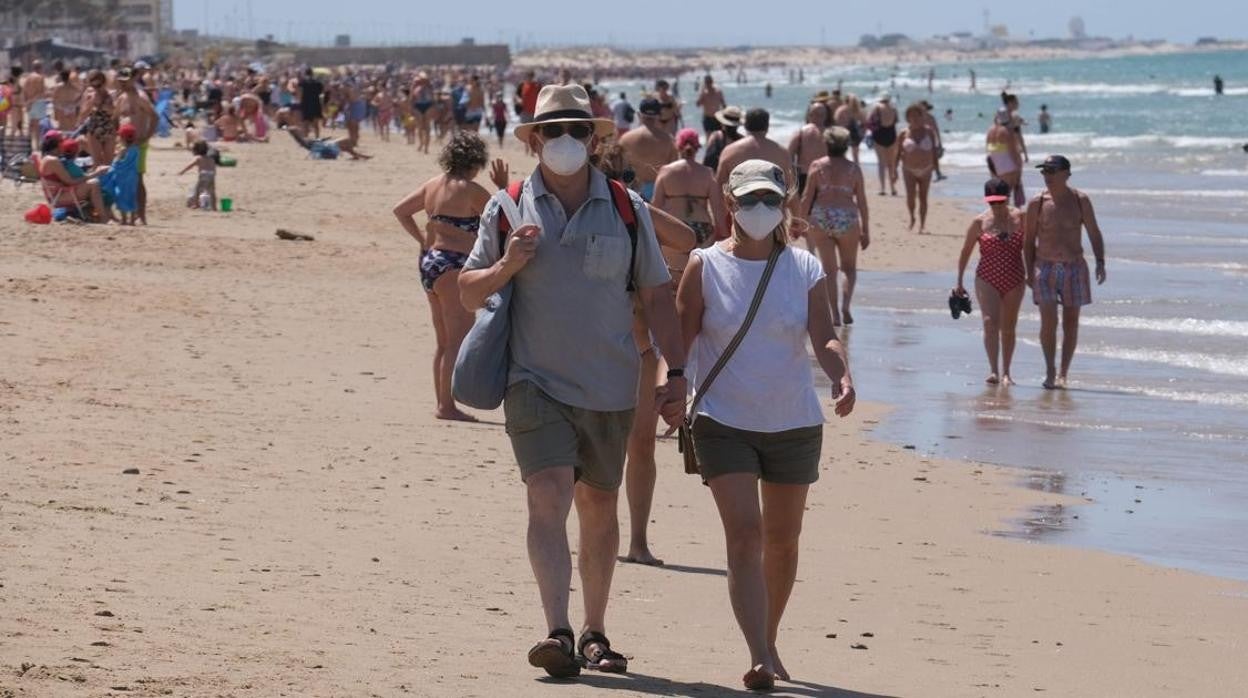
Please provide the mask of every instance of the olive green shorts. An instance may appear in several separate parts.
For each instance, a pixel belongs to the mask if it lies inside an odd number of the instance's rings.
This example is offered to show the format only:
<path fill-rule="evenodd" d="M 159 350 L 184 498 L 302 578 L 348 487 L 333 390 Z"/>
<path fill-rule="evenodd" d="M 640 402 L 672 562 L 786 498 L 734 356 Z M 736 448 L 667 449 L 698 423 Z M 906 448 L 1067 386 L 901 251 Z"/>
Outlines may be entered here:
<path fill-rule="evenodd" d="M 823 433 L 822 425 L 799 428 L 777 432 L 761 432 L 738 429 L 724 425 L 704 415 L 700 415 L 694 421 L 692 429 L 693 443 L 702 479 L 708 481 L 717 476 L 732 473 L 753 473 L 764 481 L 779 484 L 811 484 L 818 479 Z"/>
<path fill-rule="evenodd" d="M 616 490 L 621 483 L 634 410 L 610 411 L 596 411 L 570 406 L 556 401 L 530 381 L 522 381 L 508 386 L 504 400 L 505 429 L 510 438 L 523 480 L 540 471 L 555 467 L 572 467 L 577 480 L 599 489 Z"/>

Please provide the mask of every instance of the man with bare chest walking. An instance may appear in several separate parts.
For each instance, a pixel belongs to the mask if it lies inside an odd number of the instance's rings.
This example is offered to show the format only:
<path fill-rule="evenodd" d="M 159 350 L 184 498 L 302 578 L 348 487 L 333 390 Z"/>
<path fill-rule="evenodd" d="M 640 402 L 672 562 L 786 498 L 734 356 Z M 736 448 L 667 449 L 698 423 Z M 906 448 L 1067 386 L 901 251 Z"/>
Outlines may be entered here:
<path fill-rule="evenodd" d="M 1080 307 L 1091 303 L 1091 286 L 1089 270 L 1083 254 L 1082 235 L 1085 228 L 1095 257 L 1095 275 L 1098 286 L 1106 280 L 1104 243 L 1089 196 L 1067 185 L 1071 174 L 1069 160 L 1062 155 L 1051 155 L 1039 166 L 1047 188 L 1030 202 L 1026 212 L 1024 252 L 1027 285 L 1033 289 L 1033 299 L 1041 315 L 1040 340 L 1046 363 L 1045 389 L 1064 388 L 1077 344 Z M 1059 303 L 1062 307 L 1062 329 L 1063 335 L 1060 373 L 1055 366 L 1056 341 Z"/>

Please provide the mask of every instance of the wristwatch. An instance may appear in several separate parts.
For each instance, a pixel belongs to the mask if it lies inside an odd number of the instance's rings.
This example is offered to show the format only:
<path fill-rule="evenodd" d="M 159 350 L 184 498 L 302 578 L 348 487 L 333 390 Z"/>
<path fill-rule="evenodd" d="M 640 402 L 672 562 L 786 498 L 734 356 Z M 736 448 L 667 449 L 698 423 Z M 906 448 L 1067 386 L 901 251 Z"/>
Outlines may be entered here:
<path fill-rule="evenodd" d="M 679 368 L 673 368 L 668 370 L 666 376 L 669 381 L 675 378 L 684 378 L 684 368 L 683 367 Z"/>

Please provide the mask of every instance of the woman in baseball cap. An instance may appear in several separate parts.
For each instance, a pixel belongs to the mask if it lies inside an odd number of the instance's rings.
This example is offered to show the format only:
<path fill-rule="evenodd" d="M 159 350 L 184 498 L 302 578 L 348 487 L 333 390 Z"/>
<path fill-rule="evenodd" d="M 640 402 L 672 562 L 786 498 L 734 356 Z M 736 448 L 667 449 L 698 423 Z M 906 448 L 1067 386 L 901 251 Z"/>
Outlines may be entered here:
<path fill-rule="evenodd" d="M 784 170 L 769 161 L 754 159 L 741 163 L 730 172 L 724 195 L 733 220 L 731 238 L 693 252 L 679 289 L 677 303 L 686 335 L 694 335 L 691 385 L 697 387 L 690 415 L 693 448 L 700 474 L 715 499 L 725 531 L 732 606 L 749 650 L 750 668 L 741 679 L 746 690 L 769 690 L 777 678 L 789 679 L 774 642 L 796 574 L 798 537 L 809 487 L 818 477 L 824 418 L 807 353 L 809 344 L 831 382 L 835 414 L 843 417 L 853 411 L 855 395 L 846 355 L 832 324 L 826 278 L 818 260 L 811 253 L 788 245 L 788 194 Z M 714 367 L 722 360 L 731 370 L 718 373 Z M 769 552 L 764 565 L 764 540 Z"/>
<path fill-rule="evenodd" d="M 967 292 L 963 285 L 964 274 L 973 250 L 978 244 L 980 254 L 975 277 L 975 289 L 982 316 L 984 344 L 990 368 L 986 383 L 1013 385 L 1010 371 L 1015 342 L 1015 329 L 1024 293 L 1023 232 L 1024 212 L 1010 205 L 1011 186 L 1003 179 L 994 177 L 984 184 L 984 198 L 989 208 L 975 217 L 968 228 L 958 263 L 957 281 L 953 294 L 965 299 Z"/>

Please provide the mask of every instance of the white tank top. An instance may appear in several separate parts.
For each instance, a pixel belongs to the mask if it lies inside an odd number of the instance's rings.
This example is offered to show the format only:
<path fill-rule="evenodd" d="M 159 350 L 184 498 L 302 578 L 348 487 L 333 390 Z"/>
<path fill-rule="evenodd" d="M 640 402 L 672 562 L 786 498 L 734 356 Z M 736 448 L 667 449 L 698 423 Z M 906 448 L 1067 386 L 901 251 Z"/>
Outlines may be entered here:
<path fill-rule="evenodd" d="M 818 260 L 805 250 L 788 247 L 781 253 L 753 324 L 699 405 L 698 415 L 705 415 L 724 425 L 749 431 L 774 432 L 819 425 L 825 421 L 813 381 L 811 361 L 808 352 L 808 293 L 825 275 Z M 692 254 L 702 260 L 701 278 L 704 307 L 701 329 L 693 345 L 690 384 L 695 390 L 742 325 L 767 261 L 744 260 L 727 253 L 719 242 L 708 248 L 694 250 Z"/>

